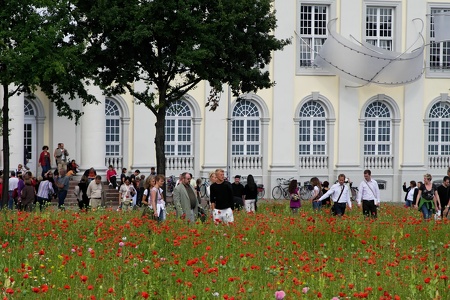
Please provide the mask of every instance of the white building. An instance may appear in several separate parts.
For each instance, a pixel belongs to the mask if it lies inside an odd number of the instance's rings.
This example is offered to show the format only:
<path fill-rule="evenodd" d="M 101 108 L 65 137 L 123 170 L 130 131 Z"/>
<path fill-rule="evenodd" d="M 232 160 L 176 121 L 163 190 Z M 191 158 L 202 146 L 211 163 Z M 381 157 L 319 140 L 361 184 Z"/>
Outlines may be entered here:
<path fill-rule="evenodd" d="M 213 113 L 204 106 L 210 88 L 203 82 L 191 93 L 176 103 L 181 109 L 167 111 L 166 138 L 167 175 L 176 175 L 183 171 L 206 177 L 208 172 L 217 168 L 227 168 L 227 152 L 231 149 L 231 175 L 253 174 L 259 183 L 264 183 L 267 195 L 277 183 L 276 179 L 295 177 L 301 182 L 309 180 L 313 175 L 333 183 L 341 172 L 358 184 L 363 179 L 363 169 L 371 169 L 373 177 L 382 184 L 382 201 L 403 201 L 404 195 L 400 185 L 411 180 L 421 181 L 424 173 L 431 173 L 436 180 L 441 180 L 450 165 L 450 42 L 433 43 L 434 34 L 431 15 L 439 11 L 450 10 L 450 2 L 417 0 L 389 1 L 334 0 L 290 1 L 276 0 L 275 5 L 278 19 L 277 38 L 292 37 L 292 44 L 275 53 L 269 70 L 276 84 L 273 88 L 244 96 L 245 100 L 238 102 L 231 96 L 232 130 L 227 130 L 228 102 L 228 88 L 224 86 L 220 107 Z M 155 165 L 154 134 L 155 117 L 144 106 L 136 105 L 130 95 L 105 97 L 99 89 L 93 90 L 101 104 L 83 107 L 78 103 L 72 103 L 84 112 L 80 125 L 75 126 L 73 121 L 58 117 L 55 108 L 44 95 L 37 93 L 35 100 L 20 95 L 11 100 L 10 121 L 11 169 L 22 163 L 24 144 L 30 151 L 30 161 L 28 165 L 34 172 L 39 171 L 36 164 L 42 145 L 49 145 L 51 153 L 59 142 L 64 142 L 71 159 L 76 159 L 82 169 L 92 167 L 104 171 L 109 164 L 147 173 Z M 420 79 L 411 84 L 394 87 L 370 85 L 359 88 L 348 87 L 349 82 L 324 70 L 311 67 L 315 54 L 301 42 L 299 36 L 319 49 L 327 37 L 326 23 L 337 17 L 336 29 L 342 36 L 372 43 L 389 50 L 400 52 L 406 51 L 416 40 L 421 28 L 412 20 L 418 18 L 424 21 L 424 35 L 427 46 L 424 53 L 425 71 Z M 143 88 L 141 83 L 135 83 L 137 89 Z"/>

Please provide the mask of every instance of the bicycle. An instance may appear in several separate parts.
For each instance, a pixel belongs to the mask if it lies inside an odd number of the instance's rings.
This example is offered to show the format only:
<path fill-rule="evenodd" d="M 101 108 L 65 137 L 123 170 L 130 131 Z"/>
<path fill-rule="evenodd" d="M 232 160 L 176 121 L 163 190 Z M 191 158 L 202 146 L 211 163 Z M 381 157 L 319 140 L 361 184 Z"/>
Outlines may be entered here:
<path fill-rule="evenodd" d="M 273 199 L 278 200 L 282 199 L 280 198 L 282 197 L 287 200 L 290 199 L 290 194 L 288 188 L 289 183 L 295 178 L 293 177 L 291 177 L 291 178 L 287 180 L 283 178 L 277 178 L 278 185 L 273 188 L 272 191 L 272 195 Z"/>
<path fill-rule="evenodd" d="M 300 199 L 303 200 L 308 200 L 313 196 L 314 190 L 313 186 L 308 182 L 310 181 L 308 181 L 304 182 L 304 185 L 299 188 Z"/>
<path fill-rule="evenodd" d="M 202 177 L 203 181 L 203 182 L 200 187 L 200 195 L 203 199 L 205 197 L 209 198 L 209 195 L 207 195 L 207 187 L 210 186 L 209 178 L 206 178 Z"/>
<path fill-rule="evenodd" d="M 265 193 L 265 189 L 263 184 L 257 184 L 258 198 L 258 199 L 262 199 L 264 197 Z"/>

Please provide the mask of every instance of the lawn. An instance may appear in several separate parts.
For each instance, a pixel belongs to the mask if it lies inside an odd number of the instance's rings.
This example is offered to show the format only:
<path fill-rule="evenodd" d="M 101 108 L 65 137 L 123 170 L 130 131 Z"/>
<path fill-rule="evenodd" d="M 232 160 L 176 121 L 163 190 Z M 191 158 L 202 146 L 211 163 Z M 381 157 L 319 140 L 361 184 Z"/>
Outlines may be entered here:
<path fill-rule="evenodd" d="M 3 226 L 0 235 L 1 253 L 0 264 L 1 270 L 0 283 L 3 299 L 231 299 L 275 299 L 276 291 L 284 291 L 286 299 L 445 299 L 450 291 L 448 279 L 449 271 L 447 257 L 450 253 L 449 221 L 436 221 L 424 222 L 417 210 L 409 210 L 397 205 L 383 204 L 377 221 L 364 220 L 359 210 L 355 209 L 342 218 L 330 217 L 328 208 L 316 214 L 306 202 L 298 215 L 291 215 L 286 200 L 276 203 L 261 203 L 257 214 L 235 213 L 235 223 L 231 225 L 215 225 L 209 221 L 205 223 L 189 224 L 176 219 L 172 210 L 166 222 L 159 223 L 141 218 L 139 210 L 125 213 L 107 210 L 85 213 L 73 211 L 58 212 L 50 209 L 43 213 L 32 213 L 1 211 L 0 218 Z"/>

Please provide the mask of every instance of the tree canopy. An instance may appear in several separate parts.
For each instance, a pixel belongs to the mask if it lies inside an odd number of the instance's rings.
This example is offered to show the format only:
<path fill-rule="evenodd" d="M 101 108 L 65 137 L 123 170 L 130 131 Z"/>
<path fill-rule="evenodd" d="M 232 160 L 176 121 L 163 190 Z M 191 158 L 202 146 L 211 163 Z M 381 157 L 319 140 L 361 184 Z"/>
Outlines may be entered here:
<path fill-rule="evenodd" d="M 96 67 L 95 81 L 109 94 L 131 93 L 139 103 L 143 104 L 156 115 L 156 143 L 157 167 L 159 172 L 165 173 L 164 140 L 164 130 L 165 110 L 168 104 L 181 98 L 203 80 L 208 81 L 214 91 L 207 104 L 214 110 L 218 104 L 216 94 L 221 91 L 224 84 L 229 84 L 234 95 L 271 87 L 273 85 L 268 72 L 262 70 L 270 62 L 273 51 L 280 50 L 290 41 L 276 39 L 273 33 L 276 26 L 276 19 L 271 0 L 103 0 L 77 0 L 73 14 L 78 17 L 78 30 L 74 37 L 77 44 L 87 40 L 87 56 Z M 133 83 L 142 80 L 149 86 L 145 91 L 135 91 Z"/>
<path fill-rule="evenodd" d="M 88 61 L 84 61 L 85 43 L 76 43 L 75 40 L 68 38 L 73 35 L 77 24 L 71 13 L 71 6 L 66 0 L 2 0 L 0 12 L 0 82 L 4 92 L 3 101 L 3 118 L 2 127 L 3 131 L 4 173 L 3 199 L 8 199 L 9 147 L 9 115 L 9 102 L 12 95 L 26 93 L 30 98 L 37 89 L 43 91 L 55 105 L 60 116 L 78 119 L 81 115 L 81 111 L 72 109 L 68 100 L 80 99 L 84 104 L 96 102 L 95 98 L 87 93 L 85 88 L 88 83 L 89 73 L 92 69 Z"/>

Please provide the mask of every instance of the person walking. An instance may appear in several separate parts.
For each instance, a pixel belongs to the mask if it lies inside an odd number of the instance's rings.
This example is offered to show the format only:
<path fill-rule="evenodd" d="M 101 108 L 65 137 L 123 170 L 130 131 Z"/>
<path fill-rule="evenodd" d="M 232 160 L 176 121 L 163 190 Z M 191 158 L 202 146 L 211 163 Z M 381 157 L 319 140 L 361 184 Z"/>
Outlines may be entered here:
<path fill-rule="evenodd" d="M 333 200 L 333 205 L 331 209 L 333 215 L 340 216 L 344 216 L 347 205 L 351 211 L 352 207 L 350 196 L 351 193 L 349 185 L 345 184 L 346 178 L 344 174 L 339 174 L 338 178 L 338 182 L 331 187 L 326 193 L 319 198 L 320 202 L 321 201 L 329 197 Z"/>
<path fill-rule="evenodd" d="M 243 194 L 244 198 L 245 208 L 247 212 L 255 212 L 255 206 L 257 199 L 258 192 L 257 188 L 257 184 L 255 182 L 254 178 L 250 173 L 247 177 L 247 182 L 244 188 L 244 190 Z"/>
<path fill-rule="evenodd" d="M 64 143 L 59 143 L 57 148 L 54 153 L 55 158 L 57 163 L 57 169 L 59 170 L 64 169 L 66 172 L 67 170 L 67 160 L 69 155 L 68 151 L 64 148 Z"/>
<path fill-rule="evenodd" d="M 434 214 L 436 210 L 440 210 L 440 201 L 436 185 L 432 183 L 432 176 L 428 173 L 424 175 L 424 183 L 420 186 L 415 203 L 415 207 L 422 212 L 424 220 L 427 220 L 431 218 L 432 214 Z"/>
<path fill-rule="evenodd" d="M 94 210 L 99 208 L 102 204 L 104 195 L 102 179 L 100 175 L 96 175 L 95 179 L 90 182 L 88 186 L 86 194 L 89 199 L 90 203 L 90 207 Z"/>
<path fill-rule="evenodd" d="M 356 200 L 358 204 L 358 207 L 361 207 L 361 201 L 362 203 L 362 211 L 364 216 L 367 217 L 377 218 L 377 209 L 380 204 L 380 193 L 379 189 L 378 184 L 371 176 L 371 170 L 364 170 L 364 180 L 360 183 Z"/>
<path fill-rule="evenodd" d="M 49 148 L 48 146 L 43 146 L 42 149 L 42 151 L 39 158 L 39 163 L 42 169 L 42 174 L 41 172 L 42 177 L 45 177 L 45 174 L 50 170 L 51 166 L 51 164 L 50 153 L 48 152 Z"/>
<path fill-rule="evenodd" d="M 163 198 L 162 193 L 163 192 L 161 187 L 164 185 L 165 181 L 165 177 L 162 175 L 157 175 L 155 178 L 155 184 L 150 191 L 151 205 L 153 209 L 154 213 L 154 217 L 160 221 L 164 221 L 166 218 L 166 213 L 165 202 Z"/>
<path fill-rule="evenodd" d="M 405 207 L 412 208 L 413 206 L 413 204 L 417 196 L 418 190 L 416 181 L 412 180 L 410 183 L 409 187 L 406 187 L 406 182 L 404 182 L 403 186 L 403 190 L 406 194 L 405 195 Z"/>
<path fill-rule="evenodd" d="M 217 169 L 215 173 L 216 177 L 216 182 L 210 186 L 210 195 L 211 207 L 213 211 L 213 219 L 216 224 L 220 222 L 226 223 L 230 223 L 234 222 L 234 219 L 232 207 L 234 206 L 233 195 L 233 191 L 231 185 L 228 181 L 225 181 L 224 170 L 222 169 Z"/>
<path fill-rule="evenodd" d="M 194 190 L 190 183 L 191 179 L 191 175 L 185 171 L 181 176 L 182 181 L 179 185 L 175 187 L 173 194 L 173 198 L 177 216 L 178 218 L 182 218 L 192 223 L 196 221 L 198 214 L 198 207 L 199 203 Z"/>
<path fill-rule="evenodd" d="M 56 181 L 56 185 L 58 188 L 58 209 L 65 210 L 64 205 L 65 199 L 66 199 L 69 187 L 69 182 L 70 178 L 66 175 L 66 169 L 62 167 L 59 171 L 59 176 Z"/>

